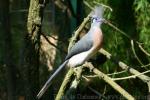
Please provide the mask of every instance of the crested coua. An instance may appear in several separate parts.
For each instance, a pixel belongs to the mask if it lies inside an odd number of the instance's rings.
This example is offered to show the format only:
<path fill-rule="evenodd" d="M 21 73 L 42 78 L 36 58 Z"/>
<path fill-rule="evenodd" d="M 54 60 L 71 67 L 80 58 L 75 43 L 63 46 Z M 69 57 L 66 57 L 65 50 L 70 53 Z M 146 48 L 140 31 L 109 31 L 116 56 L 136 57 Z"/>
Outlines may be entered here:
<path fill-rule="evenodd" d="M 88 60 L 102 47 L 103 37 L 102 31 L 100 27 L 104 20 L 103 19 L 103 11 L 104 11 L 102 6 L 96 6 L 91 15 L 91 20 L 92 20 L 90 29 L 87 33 L 87 34 L 82 37 L 71 49 L 68 53 L 66 57 L 64 62 L 59 66 L 57 70 L 53 73 L 45 84 L 40 91 L 37 96 L 38 99 L 42 98 L 41 97 L 45 92 L 51 84 L 53 79 L 59 74 L 57 73 L 60 73 L 65 66 L 72 67 L 74 67 L 84 64 L 84 62 Z"/>

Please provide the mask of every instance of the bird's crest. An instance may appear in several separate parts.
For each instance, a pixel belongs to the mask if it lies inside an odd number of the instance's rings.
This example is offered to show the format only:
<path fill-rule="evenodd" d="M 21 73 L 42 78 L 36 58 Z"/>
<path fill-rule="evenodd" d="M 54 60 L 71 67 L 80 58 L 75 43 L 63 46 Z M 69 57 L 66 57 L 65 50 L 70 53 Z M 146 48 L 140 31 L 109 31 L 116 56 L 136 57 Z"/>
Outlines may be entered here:
<path fill-rule="evenodd" d="M 101 6 L 96 6 L 93 11 L 92 14 L 91 18 L 92 17 L 104 18 L 103 17 L 104 8 Z"/>

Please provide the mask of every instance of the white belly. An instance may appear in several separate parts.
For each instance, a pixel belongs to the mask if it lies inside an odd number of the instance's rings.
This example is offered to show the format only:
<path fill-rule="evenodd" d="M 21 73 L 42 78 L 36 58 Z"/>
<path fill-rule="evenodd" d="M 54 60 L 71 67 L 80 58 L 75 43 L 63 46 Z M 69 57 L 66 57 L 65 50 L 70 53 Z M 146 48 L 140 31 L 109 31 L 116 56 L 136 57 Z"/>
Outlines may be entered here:
<path fill-rule="evenodd" d="M 91 53 L 90 49 L 89 51 L 80 53 L 80 54 L 75 55 L 69 59 L 67 66 L 70 67 L 75 67 L 81 65 L 90 58 L 91 54 Z"/>

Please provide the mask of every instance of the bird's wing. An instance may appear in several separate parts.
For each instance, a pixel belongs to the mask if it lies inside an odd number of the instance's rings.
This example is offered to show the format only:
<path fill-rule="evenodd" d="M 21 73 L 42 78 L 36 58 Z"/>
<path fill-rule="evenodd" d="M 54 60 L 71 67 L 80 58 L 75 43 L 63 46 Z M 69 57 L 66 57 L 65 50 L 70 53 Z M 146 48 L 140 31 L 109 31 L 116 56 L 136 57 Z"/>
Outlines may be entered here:
<path fill-rule="evenodd" d="M 90 34 L 87 34 L 79 40 L 71 49 L 68 53 L 67 57 L 66 55 L 66 60 L 77 54 L 87 51 L 91 48 L 92 48 L 93 44 L 92 38 L 88 35 Z"/>

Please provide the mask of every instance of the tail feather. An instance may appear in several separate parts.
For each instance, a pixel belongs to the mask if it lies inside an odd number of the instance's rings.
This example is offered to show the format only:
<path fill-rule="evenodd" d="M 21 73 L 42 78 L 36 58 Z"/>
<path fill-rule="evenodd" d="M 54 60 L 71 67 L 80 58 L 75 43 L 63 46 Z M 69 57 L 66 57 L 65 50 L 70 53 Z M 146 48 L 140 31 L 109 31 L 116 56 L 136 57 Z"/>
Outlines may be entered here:
<path fill-rule="evenodd" d="M 68 61 L 66 61 L 61 65 L 60 65 L 58 69 L 51 75 L 53 76 L 50 76 L 50 77 L 46 83 L 45 84 L 40 91 L 37 96 L 37 100 L 38 98 L 39 100 L 46 91 L 51 84 L 53 79 L 57 76 L 60 71 L 62 71 L 63 67 L 64 68 Z"/>

